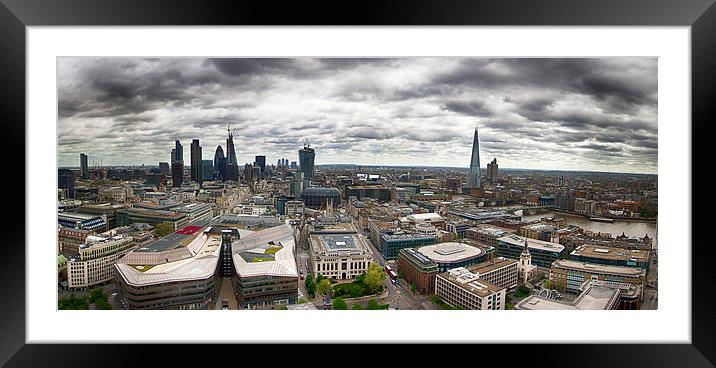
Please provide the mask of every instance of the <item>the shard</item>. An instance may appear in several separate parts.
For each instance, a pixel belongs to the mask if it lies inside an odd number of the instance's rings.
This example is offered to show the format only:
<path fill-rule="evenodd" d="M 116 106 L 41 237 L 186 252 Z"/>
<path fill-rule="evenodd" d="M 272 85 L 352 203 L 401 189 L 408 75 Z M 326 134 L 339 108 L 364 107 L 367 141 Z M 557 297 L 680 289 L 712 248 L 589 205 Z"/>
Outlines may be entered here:
<path fill-rule="evenodd" d="M 480 167 L 479 146 L 478 129 L 476 125 L 474 135 L 470 167 L 468 175 L 468 188 L 480 188 Z"/>

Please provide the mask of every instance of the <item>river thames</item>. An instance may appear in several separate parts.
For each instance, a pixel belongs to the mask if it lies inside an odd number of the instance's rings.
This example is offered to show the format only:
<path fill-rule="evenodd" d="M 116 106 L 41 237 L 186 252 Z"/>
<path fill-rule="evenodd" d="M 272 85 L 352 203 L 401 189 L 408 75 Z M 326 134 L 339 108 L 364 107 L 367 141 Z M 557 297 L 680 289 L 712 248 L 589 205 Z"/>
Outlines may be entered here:
<path fill-rule="evenodd" d="M 530 215 L 526 215 L 522 217 L 524 221 L 537 220 L 541 218 L 551 216 L 564 218 L 568 224 L 575 225 L 587 230 L 595 232 L 608 233 L 618 237 L 623 233 L 628 236 L 642 237 L 646 234 L 653 239 L 653 248 L 657 248 L 657 223 L 649 222 L 623 221 L 616 220 L 612 223 L 606 223 L 591 221 L 584 217 L 577 215 L 572 215 L 563 213 L 545 212 L 540 214 Z"/>

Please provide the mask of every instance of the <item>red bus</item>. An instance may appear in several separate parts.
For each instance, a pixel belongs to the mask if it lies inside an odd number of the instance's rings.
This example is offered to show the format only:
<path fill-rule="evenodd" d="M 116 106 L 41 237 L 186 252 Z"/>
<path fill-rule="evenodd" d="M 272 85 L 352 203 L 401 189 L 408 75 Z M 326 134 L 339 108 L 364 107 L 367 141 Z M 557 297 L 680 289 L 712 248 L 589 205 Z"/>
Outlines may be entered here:
<path fill-rule="evenodd" d="M 385 268 L 386 273 L 388 274 L 392 281 L 397 279 L 397 274 L 393 271 L 389 265 L 386 265 Z"/>

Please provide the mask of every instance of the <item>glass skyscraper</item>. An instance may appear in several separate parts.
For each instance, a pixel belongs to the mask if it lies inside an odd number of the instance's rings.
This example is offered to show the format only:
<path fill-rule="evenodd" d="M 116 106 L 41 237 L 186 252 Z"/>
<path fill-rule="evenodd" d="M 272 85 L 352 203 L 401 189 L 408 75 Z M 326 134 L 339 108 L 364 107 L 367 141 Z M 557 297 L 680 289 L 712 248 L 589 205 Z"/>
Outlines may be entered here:
<path fill-rule="evenodd" d="M 226 181 L 226 159 L 222 147 L 219 145 L 216 150 L 214 158 L 214 162 L 213 167 L 214 167 L 213 178 L 216 180 Z"/>
<path fill-rule="evenodd" d="M 468 188 L 480 188 L 480 167 L 479 146 L 478 129 L 476 125 L 474 132 L 474 135 L 470 167 L 468 175 Z"/>
<path fill-rule="evenodd" d="M 312 179 L 314 174 L 315 157 L 315 153 L 314 149 L 310 148 L 310 145 L 306 145 L 303 149 L 299 150 L 299 170 L 303 175 L 303 179 L 306 180 Z"/>
<path fill-rule="evenodd" d="M 228 132 L 227 144 L 226 169 L 226 180 L 233 180 L 238 181 L 239 176 L 238 169 L 238 164 L 234 144 L 233 139 L 233 135 L 229 127 Z"/>

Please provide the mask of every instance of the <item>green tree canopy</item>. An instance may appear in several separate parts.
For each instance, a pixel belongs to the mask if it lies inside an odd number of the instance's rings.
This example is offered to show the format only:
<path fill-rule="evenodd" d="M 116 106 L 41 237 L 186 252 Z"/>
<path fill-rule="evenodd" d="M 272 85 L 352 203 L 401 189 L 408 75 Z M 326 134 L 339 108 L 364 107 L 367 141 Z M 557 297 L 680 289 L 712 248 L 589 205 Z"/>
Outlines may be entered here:
<path fill-rule="evenodd" d="M 336 310 L 346 310 L 347 308 L 347 303 L 341 298 L 336 298 L 333 300 L 333 304 L 332 308 Z"/>
<path fill-rule="evenodd" d="M 370 299 L 368 302 L 367 307 L 368 310 L 375 310 L 380 309 L 379 306 L 378 302 L 374 299 Z"/>
<path fill-rule="evenodd" d="M 332 289 L 332 285 L 329 280 L 324 278 L 319 282 L 317 286 L 317 290 L 322 294 L 324 295 L 328 295 L 331 293 Z"/>
<path fill-rule="evenodd" d="M 175 231 L 174 230 L 174 226 L 169 222 L 164 222 L 157 224 L 155 227 L 155 234 L 160 237 L 163 237 L 170 234 Z"/>
<path fill-rule="evenodd" d="M 386 278 L 386 274 L 383 270 L 377 263 L 371 262 L 367 273 L 364 280 L 365 285 L 369 289 L 371 293 L 376 293 L 382 291 L 384 283 Z"/>

